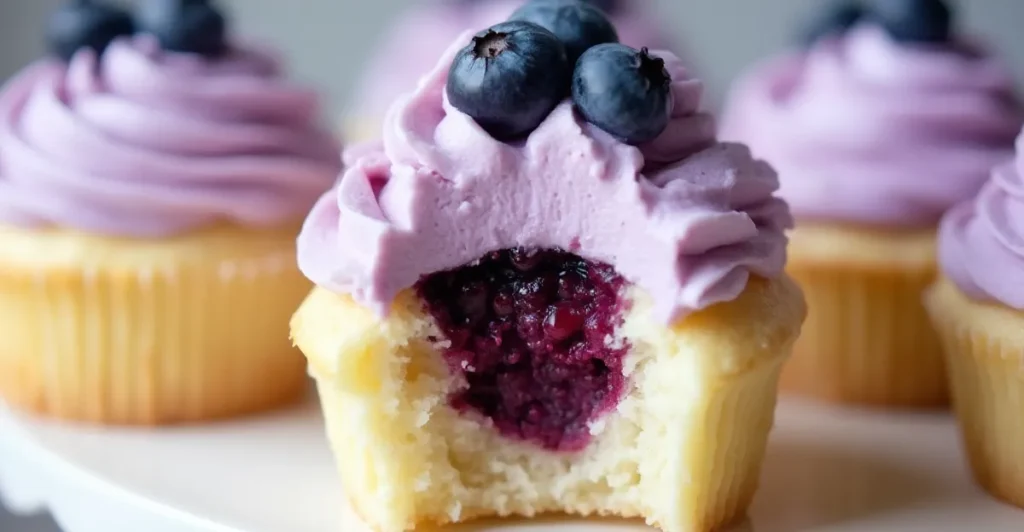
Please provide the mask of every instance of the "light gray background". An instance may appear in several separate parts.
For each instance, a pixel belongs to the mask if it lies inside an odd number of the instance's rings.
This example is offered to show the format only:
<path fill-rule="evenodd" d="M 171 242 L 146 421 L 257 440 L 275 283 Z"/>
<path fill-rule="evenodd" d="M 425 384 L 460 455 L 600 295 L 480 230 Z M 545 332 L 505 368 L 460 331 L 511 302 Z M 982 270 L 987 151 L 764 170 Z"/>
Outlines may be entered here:
<path fill-rule="evenodd" d="M 321 88 L 332 114 L 342 109 L 350 88 L 350 80 L 357 75 L 376 36 L 391 17 L 410 0 L 223 0 L 233 9 L 242 33 L 265 38 L 281 47 L 290 59 L 294 76 Z M 717 102 L 730 81 L 745 65 L 787 44 L 794 26 L 808 10 L 823 4 L 823 0 L 632 0 L 639 2 L 652 2 L 664 15 L 663 19 L 678 28 L 689 57 L 696 61 L 698 72 L 705 78 L 711 102 Z M 43 45 L 39 28 L 58 0 L 0 0 L 0 79 L 5 79 L 21 67 L 42 54 Z M 960 0 L 964 26 L 974 32 L 984 34 L 1015 68 L 1019 78 L 1024 78 L 1024 0 Z M 0 532 L 54 532 L 57 528 L 45 519 L 22 520 L 6 515 L 0 508 Z"/>

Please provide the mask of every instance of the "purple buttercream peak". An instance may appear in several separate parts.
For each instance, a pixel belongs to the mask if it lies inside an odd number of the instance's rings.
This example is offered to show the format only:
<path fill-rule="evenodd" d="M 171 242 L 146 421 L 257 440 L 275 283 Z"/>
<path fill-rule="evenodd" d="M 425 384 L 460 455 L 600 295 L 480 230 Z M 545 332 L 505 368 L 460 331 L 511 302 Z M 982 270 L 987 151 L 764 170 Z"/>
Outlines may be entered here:
<path fill-rule="evenodd" d="M 425 275 L 470 263 L 492 251 L 515 247 L 563 249 L 614 266 L 625 279 L 653 295 L 657 316 L 668 323 L 694 310 L 738 297 L 751 275 L 773 277 L 781 274 L 785 263 L 786 230 L 791 224 L 788 207 L 773 195 L 778 186 L 776 174 L 766 163 L 754 159 L 744 145 L 716 143 L 711 117 L 699 111 L 700 88 L 673 54 L 659 52 L 674 80 L 675 111 L 670 125 L 660 138 L 639 148 L 624 144 L 578 118 L 569 102 L 562 103 L 523 143 L 507 144 L 492 139 L 470 118 L 448 104 L 443 90 L 455 45 L 413 93 L 398 100 L 387 116 L 383 142 L 358 147 L 337 188 L 322 197 L 308 218 L 299 239 L 299 265 L 306 275 L 321 286 L 347 294 L 382 315 L 387 313 L 394 297 Z"/>
<path fill-rule="evenodd" d="M 68 64 L 42 60 L 13 78 L 0 92 L 0 223 L 36 226 L 60 226 L 101 233 L 132 236 L 166 236 L 220 221 L 267 227 L 300 218 L 335 180 L 341 166 L 340 149 L 329 134 L 316 125 L 318 106 L 314 92 L 285 83 L 278 62 L 266 52 L 240 47 L 217 59 L 163 51 L 151 36 L 115 40 L 99 59 L 90 49 L 78 52 Z"/>
<path fill-rule="evenodd" d="M 1013 140 L 1024 122 L 1024 115 L 1010 70 L 979 47 L 963 43 L 949 46 L 911 45 L 894 41 L 880 28 L 866 23 L 839 37 L 824 39 L 809 50 L 797 52 L 766 62 L 736 85 L 722 123 L 722 138 L 748 143 L 757 156 L 769 160 L 781 175 L 781 195 L 790 203 L 797 218 L 868 224 L 925 227 L 934 225 L 949 207 L 977 193 L 992 167 L 1012 157 Z"/>

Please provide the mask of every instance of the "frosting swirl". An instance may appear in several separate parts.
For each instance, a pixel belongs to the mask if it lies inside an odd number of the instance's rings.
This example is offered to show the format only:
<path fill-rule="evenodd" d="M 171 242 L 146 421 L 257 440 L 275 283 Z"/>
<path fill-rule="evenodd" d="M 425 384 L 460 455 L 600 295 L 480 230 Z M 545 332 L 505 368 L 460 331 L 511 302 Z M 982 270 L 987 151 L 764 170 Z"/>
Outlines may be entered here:
<path fill-rule="evenodd" d="M 944 271 L 965 294 L 977 299 L 998 301 L 1012 308 L 1024 310 L 1024 134 L 1018 139 L 1016 160 L 997 168 L 975 199 L 960 204 L 947 213 L 941 224 L 939 243 L 939 259 Z"/>
<path fill-rule="evenodd" d="M 274 225 L 301 216 L 332 183 L 340 168 L 339 149 L 329 135 L 316 126 L 317 100 L 312 92 L 284 84 L 278 62 L 264 52 L 240 48 L 213 62 L 197 56 L 162 51 L 153 38 L 140 37 L 113 42 L 100 59 L 90 50 L 82 50 L 67 64 L 42 60 L 16 77 L 0 92 L 0 222 L 31 226 L 56 225 L 109 234 L 136 236 L 159 236 L 177 233 L 222 220 L 253 226 Z"/>
<path fill-rule="evenodd" d="M 773 163 L 782 178 L 781 193 L 798 217 L 887 225 L 918 226 L 933 225 L 949 207 L 975 194 L 993 166 L 1011 157 L 1013 140 L 1024 121 L 1024 113 L 1014 94 L 1013 78 L 1007 68 L 969 44 L 947 47 L 911 46 L 897 43 L 875 25 L 862 25 L 851 30 L 846 36 L 822 40 L 806 53 L 791 54 L 767 63 L 737 85 L 723 123 L 723 137 L 747 142 L 757 155 Z"/>
<path fill-rule="evenodd" d="M 701 84 L 689 76 L 675 55 L 661 53 L 673 78 L 674 113 L 668 130 L 650 144 L 637 148 L 622 143 L 576 116 L 570 102 L 564 102 L 524 141 L 510 145 L 494 140 L 467 116 L 450 106 L 445 95 L 446 75 L 458 46 L 453 46 L 415 92 L 399 100 L 388 114 L 382 143 L 358 147 L 337 189 L 326 194 L 311 211 L 299 239 L 299 266 L 312 281 L 331 290 L 347 293 L 380 314 L 386 314 L 395 295 L 425 275 L 473 262 L 488 252 L 515 247 L 564 249 L 615 266 L 619 273 L 654 296 L 657 315 L 669 322 L 693 310 L 738 297 L 751 274 L 769 277 L 781 274 L 785 262 L 786 230 L 791 221 L 786 203 L 772 196 L 778 185 L 776 174 L 765 162 L 754 160 L 744 145 L 716 143 L 713 120 L 699 111 Z"/>
<path fill-rule="evenodd" d="M 453 0 L 445 2 L 427 2 L 406 12 L 395 23 L 381 42 L 381 46 L 368 64 L 368 70 L 361 79 L 349 112 L 361 117 L 383 117 L 393 102 L 402 95 L 415 89 L 417 82 L 445 51 L 454 38 L 466 31 L 479 31 L 505 20 L 522 4 L 523 0 L 491 0 L 471 2 Z M 652 7 L 650 0 L 630 0 L 609 17 L 618 29 L 621 42 L 634 47 L 669 48 L 671 41 L 649 11 Z"/>

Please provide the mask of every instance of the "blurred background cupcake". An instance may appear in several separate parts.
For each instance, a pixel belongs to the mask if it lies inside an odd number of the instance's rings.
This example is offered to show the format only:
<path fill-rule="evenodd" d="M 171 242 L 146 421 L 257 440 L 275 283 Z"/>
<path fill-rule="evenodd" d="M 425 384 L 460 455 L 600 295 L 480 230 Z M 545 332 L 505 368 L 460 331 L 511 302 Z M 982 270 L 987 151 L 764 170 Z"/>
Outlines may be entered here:
<path fill-rule="evenodd" d="M 355 141 L 379 137 L 383 118 L 388 108 L 398 96 L 414 89 L 420 78 L 428 72 L 438 57 L 465 31 L 479 31 L 507 19 L 521 6 L 529 1 L 564 2 L 568 0 L 418 0 L 401 13 L 372 48 L 368 65 L 356 86 L 355 94 L 344 113 L 343 126 L 345 137 Z M 645 46 L 654 49 L 675 49 L 678 39 L 656 14 L 652 0 L 578 0 L 588 3 L 610 15 L 623 43 L 637 48 Z"/>
<path fill-rule="evenodd" d="M 977 482 L 997 497 L 1024 508 L 1024 418 L 1020 415 L 1024 401 L 1024 241 L 1024 138 L 1023 134 L 1018 141 L 1016 159 L 998 167 L 977 197 L 958 205 L 944 217 L 939 237 L 939 253 L 942 273 L 938 282 L 928 293 L 927 306 L 943 341 L 950 374 L 954 403 L 970 464 Z"/>
<path fill-rule="evenodd" d="M 305 364 L 287 341 L 287 318 L 309 288 L 294 265 L 294 239 L 302 216 L 333 182 L 340 167 L 339 146 L 317 123 L 319 108 L 314 92 L 285 82 L 280 62 L 270 53 L 232 38 L 226 19 L 213 3 L 176 0 L 145 0 L 133 13 L 103 1 L 71 1 L 52 14 L 47 34 L 52 53 L 10 79 L 0 93 L 0 259 L 0 334 L 5 340 L 0 359 L 0 397 L 16 407 L 56 417 L 106 423 L 149 424 L 203 420 L 270 408 L 302 396 Z"/>
<path fill-rule="evenodd" d="M 956 31 L 954 11 L 942 0 L 880 0 L 876 2 L 837 2 L 806 35 L 805 47 L 761 63 L 738 81 L 728 102 L 722 126 L 723 137 L 749 143 L 756 154 L 772 163 L 780 173 L 782 196 L 791 203 L 798 225 L 792 233 L 790 272 L 804 287 L 810 308 L 808 321 L 783 376 L 783 390 L 835 401 L 888 406 L 935 406 L 947 402 L 947 385 L 938 343 L 921 303 L 922 293 L 935 276 L 935 227 L 943 211 L 977 192 L 993 166 L 1012 157 L 1013 141 L 1024 119 L 1012 74 L 995 53 Z"/>
<path fill-rule="evenodd" d="M 399 14 L 414 5 L 414 0 L 305 0 L 299 3 L 276 0 L 221 0 L 220 5 L 231 11 L 236 32 L 266 38 L 280 50 L 295 78 L 318 88 L 325 95 L 322 115 L 334 123 L 355 98 L 354 74 L 365 71 L 375 56 L 373 46 L 382 40 Z M 664 27 L 706 83 L 709 108 L 716 108 L 736 75 L 753 62 L 788 46 L 794 25 L 810 12 L 821 9 L 822 0 L 781 0 L 763 1 L 741 0 L 646 0 L 651 5 L 647 9 Z M 0 1 L 0 84 L 45 52 L 40 29 L 54 8 L 66 0 Z M 961 27 L 988 39 L 1013 67 L 1018 80 L 1024 79 L 1024 40 L 1020 31 L 1020 21 L 1024 19 L 1024 2 L 1008 1 L 965 1 L 957 3 Z M 38 520 L 13 519 L 0 509 L 0 530 L 7 532 L 56 531 L 55 524 Z M 130 6 L 135 0 L 124 0 L 121 4 Z M 643 0 L 630 0 L 631 5 Z"/>

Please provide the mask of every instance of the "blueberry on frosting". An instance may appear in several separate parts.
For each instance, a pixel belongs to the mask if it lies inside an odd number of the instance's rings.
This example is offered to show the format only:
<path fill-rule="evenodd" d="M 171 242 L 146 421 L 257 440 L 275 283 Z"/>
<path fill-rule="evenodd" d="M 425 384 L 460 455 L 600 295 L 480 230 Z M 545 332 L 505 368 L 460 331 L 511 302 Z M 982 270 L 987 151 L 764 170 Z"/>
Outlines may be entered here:
<path fill-rule="evenodd" d="M 224 15 L 208 0 L 143 0 L 136 15 L 136 23 L 140 31 L 155 36 L 165 50 L 195 54 L 211 57 L 224 53 L 228 47 L 226 38 L 227 24 Z"/>
<path fill-rule="evenodd" d="M 581 55 L 588 49 L 599 44 L 619 42 L 617 31 L 604 12 L 590 3 L 579 0 L 534 0 L 519 8 L 511 15 L 510 20 L 517 20 L 535 23 L 549 30 L 559 38 L 565 46 L 569 65 L 573 66 Z"/>
<path fill-rule="evenodd" d="M 116 38 L 132 34 L 133 30 L 132 19 L 128 12 L 102 2 L 93 0 L 72 0 L 58 9 L 50 18 L 46 34 L 49 47 L 53 53 L 65 60 L 69 60 L 78 50 L 88 48 L 100 53 Z"/>
<path fill-rule="evenodd" d="M 667 127 L 672 110 L 671 79 L 662 59 L 651 56 L 646 48 L 639 51 L 624 45 L 611 43 L 596 46 L 585 52 L 576 65 L 572 81 L 572 98 L 578 112 L 588 121 L 625 143 L 637 145 L 654 139 Z"/>
<path fill-rule="evenodd" d="M 597 7 L 606 13 L 611 14 L 615 14 L 623 8 L 627 0 L 582 0 Z"/>
<path fill-rule="evenodd" d="M 940 44 L 948 42 L 952 34 L 953 12 L 948 3 L 943 0 L 875 0 L 871 5 L 874 17 L 894 40 L 907 43 Z"/>
<path fill-rule="evenodd" d="M 494 138 L 505 141 L 523 137 L 535 129 L 559 103 L 567 92 L 571 72 L 564 46 L 553 33 L 533 23 L 521 21 L 510 21 L 495 25 L 473 37 L 472 42 L 459 52 L 450 68 L 446 88 L 450 104 L 472 118 Z"/>
<path fill-rule="evenodd" d="M 840 0 L 833 3 L 814 17 L 802 32 L 801 40 L 807 46 L 823 38 L 833 35 L 844 33 L 866 17 L 868 13 L 862 2 L 854 0 Z"/>

